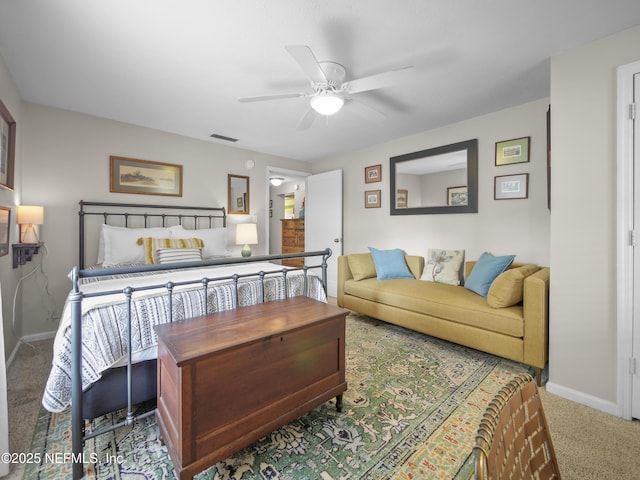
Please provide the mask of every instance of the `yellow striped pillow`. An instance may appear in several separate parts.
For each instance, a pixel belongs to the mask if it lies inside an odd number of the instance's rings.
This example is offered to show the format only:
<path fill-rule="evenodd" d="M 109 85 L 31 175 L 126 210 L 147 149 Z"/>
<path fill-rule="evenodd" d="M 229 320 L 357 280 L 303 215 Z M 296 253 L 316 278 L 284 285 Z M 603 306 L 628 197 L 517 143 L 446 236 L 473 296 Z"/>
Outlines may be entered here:
<path fill-rule="evenodd" d="M 204 248 L 204 242 L 198 238 L 158 238 L 147 237 L 138 239 L 138 244 L 143 245 L 145 253 L 145 264 L 153 264 L 157 263 L 157 256 L 156 251 L 161 248 Z"/>

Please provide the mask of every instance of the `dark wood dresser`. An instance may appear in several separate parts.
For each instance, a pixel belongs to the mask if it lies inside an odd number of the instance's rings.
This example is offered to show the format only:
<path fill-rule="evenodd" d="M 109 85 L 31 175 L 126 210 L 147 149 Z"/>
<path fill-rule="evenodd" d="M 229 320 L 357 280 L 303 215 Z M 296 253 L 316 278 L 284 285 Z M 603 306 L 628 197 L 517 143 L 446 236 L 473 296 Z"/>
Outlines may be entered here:
<path fill-rule="evenodd" d="M 155 327 L 158 335 L 158 383 L 157 422 L 179 479 L 190 479 L 196 474 L 323 403 L 335 397 L 338 410 L 342 409 L 342 394 L 347 388 L 345 377 L 345 310 L 304 297 L 295 297 L 237 309 Z"/>
<path fill-rule="evenodd" d="M 305 248 L 305 226 L 303 218 L 299 218 L 295 219 L 282 219 L 282 253 L 295 253 L 304 252 Z M 294 267 L 304 267 L 304 258 L 299 259 L 285 260 L 281 261 L 283 265 Z"/>

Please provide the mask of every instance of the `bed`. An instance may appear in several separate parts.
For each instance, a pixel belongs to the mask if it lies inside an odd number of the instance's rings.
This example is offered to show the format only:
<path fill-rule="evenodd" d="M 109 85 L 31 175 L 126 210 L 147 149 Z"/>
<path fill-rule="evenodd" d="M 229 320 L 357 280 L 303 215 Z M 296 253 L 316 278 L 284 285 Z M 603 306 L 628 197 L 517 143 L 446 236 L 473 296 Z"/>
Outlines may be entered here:
<path fill-rule="evenodd" d="M 157 339 L 153 326 L 264 302 L 303 295 L 326 302 L 326 269 L 331 250 L 266 256 L 232 258 L 227 250 L 227 220 L 224 208 L 130 204 L 80 201 L 79 213 L 79 262 L 70 274 L 72 288 L 65 305 L 54 343 L 54 356 L 42 403 L 52 413 L 72 408 L 73 459 L 80 459 L 84 441 L 106 431 L 85 431 L 85 421 L 115 410 L 126 409 L 125 419 L 108 430 L 136 422 L 135 405 L 156 398 Z M 284 267 L 279 262 L 290 258 L 304 258 L 306 265 L 300 268 Z M 77 461 L 74 465 L 74 478 L 82 476 L 83 464 Z M 148 416 L 156 413 L 152 409 L 141 416 Z"/>

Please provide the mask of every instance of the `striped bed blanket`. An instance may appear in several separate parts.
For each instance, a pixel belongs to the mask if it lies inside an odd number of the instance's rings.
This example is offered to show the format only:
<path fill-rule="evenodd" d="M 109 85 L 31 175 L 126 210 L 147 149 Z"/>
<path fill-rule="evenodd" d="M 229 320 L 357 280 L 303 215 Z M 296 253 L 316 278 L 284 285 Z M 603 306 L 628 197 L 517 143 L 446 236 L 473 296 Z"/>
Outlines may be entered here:
<path fill-rule="evenodd" d="M 115 366 L 126 364 L 129 350 L 128 339 L 128 304 L 122 291 L 128 286 L 134 291 L 131 301 L 131 354 L 134 362 L 157 358 L 157 337 L 153 326 L 168 322 L 171 318 L 176 321 L 250 305 L 289 297 L 305 295 L 319 301 L 326 302 L 326 295 L 320 278 L 311 272 L 292 271 L 283 276 L 282 267 L 272 264 L 248 264 L 229 267 L 211 267 L 200 269 L 180 270 L 148 276 L 116 277 L 106 277 L 98 282 L 92 281 L 80 287 L 83 294 L 96 295 L 82 298 L 82 382 L 84 390 L 99 379 L 104 371 Z M 42 404 L 49 412 L 60 412 L 69 407 L 71 401 L 72 383 L 71 369 L 72 359 L 70 303 L 66 303 L 55 340 L 52 366 L 44 392 Z M 241 278 L 236 285 L 230 280 L 215 281 L 233 274 L 254 273 L 259 271 L 268 272 L 262 281 L 259 277 Z M 208 283 L 206 290 L 202 282 L 173 288 L 170 301 L 166 286 L 167 282 L 177 283 L 207 278 Z M 105 295 L 97 292 L 111 292 Z"/>

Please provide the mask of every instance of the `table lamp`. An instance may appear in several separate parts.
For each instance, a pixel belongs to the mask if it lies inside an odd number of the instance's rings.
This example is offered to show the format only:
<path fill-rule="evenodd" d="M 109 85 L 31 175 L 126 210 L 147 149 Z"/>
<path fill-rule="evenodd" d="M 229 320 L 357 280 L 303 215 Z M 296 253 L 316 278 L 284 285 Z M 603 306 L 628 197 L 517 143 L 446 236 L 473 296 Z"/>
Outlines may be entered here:
<path fill-rule="evenodd" d="M 39 225 L 43 224 L 44 212 L 43 206 L 29 206 L 21 205 L 17 207 L 17 222 L 20 226 L 20 243 L 39 243 Z"/>
<path fill-rule="evenodd" d="M 236 245 L 244 245 L 241 253 L 243 257 L 249 257 L 252 253 L 249 245 L 258 244 L 257 229 L 257 225 L 254 223 L 248 223 L 244 224 L 238 224 L 236 228 Z"/>

